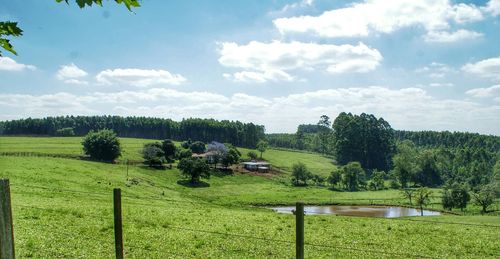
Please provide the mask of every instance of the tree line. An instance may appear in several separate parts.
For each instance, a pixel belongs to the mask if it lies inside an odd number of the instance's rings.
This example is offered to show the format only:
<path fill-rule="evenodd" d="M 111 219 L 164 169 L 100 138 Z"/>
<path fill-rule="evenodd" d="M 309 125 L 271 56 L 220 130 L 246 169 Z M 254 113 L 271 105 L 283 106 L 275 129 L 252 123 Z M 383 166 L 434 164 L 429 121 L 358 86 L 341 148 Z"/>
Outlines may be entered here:
<path fill-rule="evenodd" d="M 258 141 L 265 138 L 263 126 L 250 123 L 244 123 L 237 121 L 191 118 L 183 120 L 179 122 L 168 119 L 159 118 L 139 117 L 103 116 L 61 116 L 59 117 L 31 118 L 7 121 L 0 122 L 0 134 L 5 135 L 37 135 L 60 136 L 82 136 L 93 130 L 108 129 L 112 129 L 119 137 L 129 137 L 155 139 L 191 140 L 196 141 L 209 142 L 215 140 L 224 143 L 231 143 L 237 146 L 254 148 Z"/>

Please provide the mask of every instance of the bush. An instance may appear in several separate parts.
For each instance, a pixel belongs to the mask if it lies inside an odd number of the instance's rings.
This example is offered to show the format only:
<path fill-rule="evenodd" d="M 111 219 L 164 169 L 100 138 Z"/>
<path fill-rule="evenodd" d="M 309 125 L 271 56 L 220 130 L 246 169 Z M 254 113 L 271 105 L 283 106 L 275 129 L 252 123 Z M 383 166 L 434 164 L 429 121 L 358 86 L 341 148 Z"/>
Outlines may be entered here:
<path fill-rule="evenodd" d="M 75 136 L 75 133 L 73 128 L 69 127 L 65 128 L 57 129 L 55 133 L 56 136 Z"/>
<path fill-rule="evenodd" d="M 292 168 L 292 184 L 295 186 L 300 186 L 307 185 L 307 180 L 311 178 L 311 174 L 303 163 L 299 162 L 299 163 L 294 164 Z"/>
<path fill-rule="evenodd" d="M 342 176 L 342 171 L 338 168 L 337 168 L 333 170 L 327 180 L 332 186 L 333 187 L 334 187 L 339 183 L 340 183 Z"/>
<path fill-rule="evenodd" d="M 198 183 L 202 177 L 205 178 L 209 178 L 210 176 L 210 169 L 208 165 L 205 160 L 201 158 L 191 157 L 189 158 L 185 158 L 181 159 L 178 165 L 178 167 L 181 171 L 181 172 L 185 177 L 189 178 L 191 183 Z"/>
<path fill-rule="evenodd" d="M 104 161 L 113 161 L 121 155 L 121 149 L 119 140 L 116 135 L 112 130 L 105 129 L 96 132 L 90 131 L 84 138 L 82 142 L 84 154 L 89 155 L 92 159 Z"/>
<path fill-rule="evenodd" d="M 204 143 L 200 141 L 194 141 L 190 146 L 190 148 L 192 152 L 197 154 L 201 154 L 205 152 L 205 143 Z"/>
<path fill-rule="evenodd" d="M 142 152 L 143 159 L 145 160 L 144 163 L 151 167 L 161 167 L 165 161 L 165 154 L 162 148 L 162 144 L 158 142 L 154 142 L 156 143 L 150 143 L 144 144 L 144 146 Z"/>
<path fill-rule="evenodd" d="M 253 160 L 256 160 L 258 157 L 257 153 L 253 151 L 249 151 L 247 154 L 248 157 Z"/>

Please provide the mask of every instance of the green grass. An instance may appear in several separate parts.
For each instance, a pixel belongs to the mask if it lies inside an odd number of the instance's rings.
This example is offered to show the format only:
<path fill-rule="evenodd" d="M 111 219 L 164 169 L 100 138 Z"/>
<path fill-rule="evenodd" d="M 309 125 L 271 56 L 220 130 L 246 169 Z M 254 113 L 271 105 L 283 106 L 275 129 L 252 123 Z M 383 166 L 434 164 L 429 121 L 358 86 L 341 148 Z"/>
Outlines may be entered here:
<path fill-rule="evenodd" d="M 300 162 L 306 164 L 307 168 L 313 173 L 327 178 L 330 174 L 336 167 L 333 163 L 333 159 L 314 153 L 294 151 L 273 149 L 267 149 L 263 154 L 263 159 L 267 160 L 273 165 L 284 171 L 291 172 L 293 164 Z M 253 151 L 260 155 L 259 151 L 243 148 L 238 148 L 242 154 L 243 158 L 248 158 L 247 154 L 249 151 Z"/>
<path fill-rule="evenodd" d="M 294 216 L 276 213 L 269 210 L 251 206 L 261 204 L 291 204 L 300 199 L 310 204 L 322 203 L 404 203 L 397 191 L 391 190 L 371 192 L 334 192 L 326 188 L 312 187 L 295 188 L 283 183 L 283 178 L 270 178 L 246 175 L 212 176 L 207 182 L 211 186 L 206 188 L 188 188 L 176 183 L 180 176 L 178 170 L 153 170 L 138 166 L 129 167 L 128 175 L 124 164 L 109 164 L 62 158 L 0 156 L 0 177 L 10 178 L 11 184 L 16 250 L 18 258 L 73 258 L 77 257 L 110 258 L 114 256 L 112 189 L 118 187 L 122 189 L 123 201 L 124 241 L 126 257 L 137 258 L 289 258 L 294 256 Z M 318 215 L 305 217 L 305 242 L 321 246 L 306 245 L 306 258 L 410 258 L 418 255 L 452 258 L 494 258 L 500 256 L 500 216 L 460 216 L 450 215 L 396 219 L 384 219 Z M 79 138 L 60 138 L 63 148 L 58 151 L 56 138 L 18 138 L 17 143 L 24 142 L 24 152 L 36 149 L 46 152 L 78 152 Z M 136 141 L 138 148 L 128 144 L 125 151 L 133 153 L 147 140 L 136 140 L 124 139 L 122 143 Z M 0 149 L 5 150 L 5 138 L 0 138 Z M 47 148 L 50 139 L 54 148 Z M 438 220 L 446 224 L 432 223 Z"/>

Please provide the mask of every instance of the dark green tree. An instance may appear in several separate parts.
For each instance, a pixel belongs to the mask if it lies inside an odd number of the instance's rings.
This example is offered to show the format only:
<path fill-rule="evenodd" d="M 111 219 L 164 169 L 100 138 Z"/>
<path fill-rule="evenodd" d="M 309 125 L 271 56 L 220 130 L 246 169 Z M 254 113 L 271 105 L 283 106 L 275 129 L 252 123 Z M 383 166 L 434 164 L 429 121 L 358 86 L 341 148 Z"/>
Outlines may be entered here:
<path fill-rule="evenodd" d="M 444 189 L 442 192 L 442 205 L 444 209 L 448 210 L 452 210 L 452 209 L 454 206 L 454 204 L 452 196 L 450 191 L 448 190 L 450 189 Z"/>
<path fill-rule="evenodd" d="M 370 188 L 374 190 L 380 190 L 384 188 L 384 186 L 385 172 L 381 171 L 374 171 L 372 174 L 372 176 L 370 182 Z"/>
<path fill-rule="evenodd" d="M 338 162 L 342 165 L 344 165 L 351 161 L 359 161 L 364 169 L 375 169 L 387 171 L 390 169 L 392 156 L 394 152 L 394 143 L 393 130 L 389 124 L 382 118 L 377 119 L 375 116 L 363 113 L 360 116 L 342 112 L 338 115 L 333 124 L 333 138 L 335 150 L 335 155 Z"/>
<path fill-rule="evenodd" d="M 87 134 L 84 138 L 82 142 L 84 154 L 95 160 L 108 161 L 110 162 L 113 161 L 121 155 L 121 151 L 119 139 L 116 135 L 112 130 L 105 129 L 96 132 L 92 131 Z"/>
<path fill-rule="evenodd" d="M 195 184 L 200 182 L 200 178 L 209 178 L 210 176 L 210 168 L 209 166 L 204 159 L 200 158 L 192 157 L 188 157 L 190 158 L 185 158 L 181 159 L 178 165 L 178 167 L 181 171 L 182 175 L 183 175 L 187 178 L 189 178 L 191 183 Z"/>
<path fill-rule="evenodd" d="M 334 188 L 339 182 L 340 184 L 342 177 L 342 170 L 338 168 L 337 168 L 333 170 L 327 180 L 329 184 L 330 183 Z"/>
<path fill-rule="evenodd" d="M 205 143 L 204 143 L 200 141 L 194 141 L 190 146 L 190 148 L 193 153 L 200 154 L 204 153 L 206 149 L 205 148 Z"/>
<path fill-rule="evenodd" d="M 174 142 L 173 141 L 169 139 L 162 140 L 161 147 L 164 153 L 164 156 L 167 162 L 172 163 L 176 156 L 177 149 Z"/>
<path fill-rule="evenodd" d="M 165 154 L 162 148 L 162 143 L 156 142 L 152 143 L 148 143 L 144 144 L 142 151 L 141 151 L 144 162 L 146 164 L 150 167 L 161 167 L 166 160 L 165 158 Z"/>

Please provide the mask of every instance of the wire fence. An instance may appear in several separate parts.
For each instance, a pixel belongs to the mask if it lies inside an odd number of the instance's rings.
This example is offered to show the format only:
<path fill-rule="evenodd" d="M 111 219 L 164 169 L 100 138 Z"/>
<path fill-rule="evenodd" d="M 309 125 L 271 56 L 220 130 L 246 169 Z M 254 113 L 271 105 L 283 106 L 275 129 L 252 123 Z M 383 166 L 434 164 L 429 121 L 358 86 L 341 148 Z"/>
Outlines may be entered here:
<path fill-rule="evenodd" d="M 323 250 L 327 250 L 333 253 L 337 253 L 343 251 L 350 253 L 363 253 L 380 255 L 389 257 L 420 258 L 437 258 L 431 255 L 423 253 L 397 252 L 371 248 L 374 246 L 379 247 L 384 244 L 367 244 L 359 243 L 352 245 L 327 244 L 315 242 L 304 242 L 305 246 L 315 249 Z M 289 247 L 293 247 L 297 243 L 292 240 L 286 240 L 241 233 L 228 232 L 208 229 L 192 228 L 182 226 L 165 224 L 163 228 L 181 232 L 203 233 L 209 235 L 216 235 L 222 237 L 227 237 L 246 240 L 251 240 L 281 245 Z M 150 196 L 144 196 L 126 193 L 122 196 L 127 201 L 135 202 L 129 205 L 140 205 L 158 209 L 158 204 L 144 203 L 151 200 L 164 202 L 165 204 L 212 205 L 210 202 L 195 202 L 187 200 L 177 199 L 171 199 L 166 197 Z M 26 190 L 28 191 L 36 189 L 42 190 L 54 193 L 61 193 L 91 197 L 96 197 L 102 199 L 111 200 L 110 192 L 99 191 L 95 192 L 41 186 L 22 184 L 13 184 L 14 190 Z M 447 224 L 460 225 L 472 227 L 491 227 L 498 228 L 500 225 L 488 224 L 479 224 L 463 222 L 450 222 L 420 219 L 400 218 L 387 219 L 394 220 L 420 223 L 421 222 L 436 224 Z M 214 249 L 232 253 L 259 253 L 260 251 L 240 249 L 229 250 L 215 245 Z M 22 204 L 16 204 L 13 206 L 27 209 L 50 210 L 55 208 L 53 207 L 47 208 Z M 129 246 L 138 249 L 144 249 L 140 247 L 126 242 L 125 247 Z M 187 255 L 180 253 L 176 256 L 183 257 Z M 106 218 L 101 215 L 101 219 L 108 220 L 112 218 Z M 329 214 L 327 213 L 314 213 L 317 214 Z M 350 199 L 354 201 L 360 199 Z M 173 251 L 171 254 L 176 255 Z"/>

